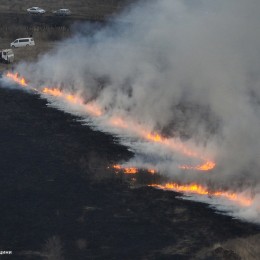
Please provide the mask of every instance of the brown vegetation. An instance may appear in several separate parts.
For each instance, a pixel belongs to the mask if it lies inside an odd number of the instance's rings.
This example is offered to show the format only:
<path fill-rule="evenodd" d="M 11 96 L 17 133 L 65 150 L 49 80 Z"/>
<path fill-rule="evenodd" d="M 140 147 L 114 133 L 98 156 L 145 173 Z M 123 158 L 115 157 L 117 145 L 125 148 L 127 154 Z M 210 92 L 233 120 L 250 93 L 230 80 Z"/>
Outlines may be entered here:
<path fill-rule="evenodd" d="M 46 10 L 47 15 L 51 13 L 54 10 L 61 8 L 69 8 L 72 12 L 73 16 L 82 17 L 87 18 L 93 16 L 102 16 L 111 13 L 115 12 L 119 9 L 123 7 L 126 3 L 133 2 L 128 0 L 55 0 L 57 1 L 47 0 L 43 1 L 39 0 L 26 0 L 22 1 L 18 0 L 11 0 L 7 1 L 1 1 L 0 5 L 0 9 L 2 13 L 26 13 L 26 9 L 33 6 L 38 6 Z"/>
<path fill-rule="evenodd" d="M 253 235 L 248 237 L 231 239 L 227 241 L 222 243 L 216 244 L 213 247 L 205 249 L 199 252 L 197 258 L 195 259 L 216 259 L 239 260 L 254 260 L 259 259 L 260 253 L 260 236 L 258 233 L 257 235 Z"/>
<path fill-rule="evenodd" d="M 14 50 L 15 58 L 15 63 L 22 61 L 31 61 L 36 59 L 40 54 L 45 52 L 55 45 L 55 41 L 59 41 L 70 36 L 71 34 L 71 26 L 76 23 L 80 23 L 86 21 L 104 21 L 106 17 L 112 15 L 120 10 L 127 4 L 133 2 L 133 0 L 73 0 L 61 0 L 55 1 L 49 0 L 41 1 L 37 0 L 33 1 L 29 0 L 22 1 L 16 0 L 10 0 L 0 3 L 0 49 L 9 48 L 11 42 L 18 38 L 33 36 L 36 46 L 31 48 L 20 48 Z M 72 16 L 68 17 L 56 17 L 50 12 L 60 8 L 69 8 L 72 12 Z M 27 14 L 26 9 L 33 6 L 38 6 L 45 9 L 47 13 L 41 16 Z M 12 68 L 12 65 L 0 64 L 0 71 Z"/>

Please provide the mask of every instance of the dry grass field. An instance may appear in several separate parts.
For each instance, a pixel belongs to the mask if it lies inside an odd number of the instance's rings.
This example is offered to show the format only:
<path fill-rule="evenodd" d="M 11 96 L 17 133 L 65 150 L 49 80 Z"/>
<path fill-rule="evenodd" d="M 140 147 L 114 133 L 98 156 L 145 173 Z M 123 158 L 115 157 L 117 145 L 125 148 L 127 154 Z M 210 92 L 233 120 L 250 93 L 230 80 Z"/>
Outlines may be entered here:
<path fill-rule="evenodd" d="M 56 43 L 51 41 L 41 41 L 37 43 L 36 46 L 32 47 L 17 48 L 13 49 L 14 54 L 15 56 L 15 60 L 13 64 L 4 64 L 0 63 L 0 73 L 7 70 L 11 70 L 15 64 L 16 64 L 21 61 L 35 61 L 38 57 L 40 55 L 46 52 L 55 46 Z M 1 42 L 1 46 L 3 46 L 3 48 L 8 48 L 9 44 L 10 44 L 9 41 L 5 40 L 6 41 Z"/>
<path fill-rule="evenodd" d="M 0 0 L 0 13 L 26 13 L 26 9 L 33 6 L 38 6 L 46 10 L 46 15 L 51 14 L 51 11 L 62 8 L 69 8 L 72 12 L 73 16 L 81 16 L 85 17 L 93 15 L 93 16 L 98 15 L 104 15 L 112 13 L 123 7 L 126 4 L 132 2 L 128 0 L 54 0 L 56 1 L 50 0 L 43 0 L 45 1 L 39 0 L 11 0 L 7 1 L 5 0 Z"/>
<path fill-rule="evenodd" d="M 86 21 L 95 21 L 102 22 L 106 20 L 106 18 L 121 10 L 125 6 L 136 0 L 55 0 L 57 1 L 47 0 L 44 1 L 40 0 L 12 0 L 6 1 L 0 0 L 0 49 L 9 48 L 11 42 L 18 38 L 27 37 L 32 35 L 36 43 L 35 47 L 22 48 L 14 49 L 15 59 L 14 64 L 21 61 L 28 61 L 35 60 L 41 54 L 52 48 L 56 43 L 58 41 L 68 37 L 71 35 L 71 26 L 76 23 L 80 23 Z M 33 6 L 38 6 L 45 9 L 46 13 L 42 16 L 30 15 L 27 13 L 26 9 Z M 71 10 L 72 14 L 70 17 L 55 17 L 51 12 L 61 8 L 67 8 Z M 0 72 L 11 68 L 13 65 L 0 64 Z"/>

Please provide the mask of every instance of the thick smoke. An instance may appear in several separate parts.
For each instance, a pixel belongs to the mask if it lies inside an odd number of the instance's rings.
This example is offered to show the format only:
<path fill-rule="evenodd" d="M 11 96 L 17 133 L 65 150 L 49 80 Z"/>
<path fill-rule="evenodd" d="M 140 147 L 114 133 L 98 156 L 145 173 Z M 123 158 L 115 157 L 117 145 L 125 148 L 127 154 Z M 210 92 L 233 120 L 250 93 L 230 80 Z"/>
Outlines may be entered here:
<path fill-rule="evenodd" d="M 177 136 L 184 140 L 191 140 L 200 147 L 204 147 L 205 153 L 213 155 L 218 167 L 209 178 L 212 182 L 223 187 L 249 189 L 259 195 L 260 190 L 260 40 L 260 2 L 256 0 L 217 0 L 155 0 L 151 1 L 141 1 L 129 8 L 103 28 L 93 32 L 90 25 L 83 25 L 72 38 L 61 43 L 55 49 L 41 57 L 36 63 L 20 64 L 17 70 L 37 86 L 57 86 L 80 93 L 87 101 L 94 100 L 110 113 L 128 117 L 168 136 Z M 167 172 L 171 171 L 171 164 L 168 164 Z M 201 178 L 194 174 L 191 178 Z"/>

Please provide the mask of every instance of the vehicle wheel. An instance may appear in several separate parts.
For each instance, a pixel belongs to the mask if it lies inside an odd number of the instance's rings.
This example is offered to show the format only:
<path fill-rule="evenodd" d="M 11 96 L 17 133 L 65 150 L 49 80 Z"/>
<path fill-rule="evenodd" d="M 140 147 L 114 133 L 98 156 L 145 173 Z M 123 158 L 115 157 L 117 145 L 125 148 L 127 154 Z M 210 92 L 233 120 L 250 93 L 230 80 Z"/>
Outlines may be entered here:
<path fill-rule="evenodd" d="M 28 43 L 26 46 L 27 47 L 29 47 Z"/>

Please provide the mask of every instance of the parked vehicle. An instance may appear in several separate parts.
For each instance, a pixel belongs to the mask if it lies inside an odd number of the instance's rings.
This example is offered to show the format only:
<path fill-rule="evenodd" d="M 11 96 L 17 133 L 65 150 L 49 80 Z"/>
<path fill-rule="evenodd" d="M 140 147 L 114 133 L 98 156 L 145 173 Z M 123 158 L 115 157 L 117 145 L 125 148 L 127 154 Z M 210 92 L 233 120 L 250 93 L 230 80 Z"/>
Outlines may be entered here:
<path fill-rule="evenodd" d="M 14 60 L 14 54 L 12 50 L 13 49 L 2 49 L 4 50 L 0 50 L 0 62 L 3 63 L 12 63 Z"/>
<path fill-rule="evenodd" d="M 30 46 L 35 46 L 35 43 L 33 38 L 20 38 L 18 39 L 17 39 L 10 44 L 11 48 L 23 47 Z"/>
<path fill-rule="evenodd" d="M 60 10 L 53 11 L 53 14 L 57 16 L 67 16 L 71 15 L 71 11 L 68 9 L 58 9 Z"/>
<path fill-rule="evenodd" d="M 30 7 L 32 8 L 28 8 L 27 11 L 29 14 L 44 14 L 46 11 L 44 9 L 37 7 Z"/>

